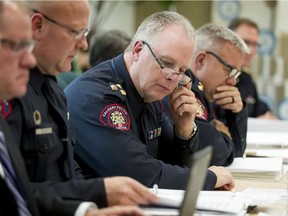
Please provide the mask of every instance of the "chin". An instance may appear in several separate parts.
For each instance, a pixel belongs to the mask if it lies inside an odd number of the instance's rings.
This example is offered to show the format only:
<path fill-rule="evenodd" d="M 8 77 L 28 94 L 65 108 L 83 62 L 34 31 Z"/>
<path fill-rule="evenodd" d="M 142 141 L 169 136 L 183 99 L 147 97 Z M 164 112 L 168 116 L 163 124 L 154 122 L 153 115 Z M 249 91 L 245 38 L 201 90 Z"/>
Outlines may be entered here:
<path fill-rule="evenodd" d="M 25 87 L 19 88 L 18 86 L 17 90 L 14 91 L 14 97 L 22 97 L 26 94 L 27 90 L 27 86 L 25 84 Z"/>

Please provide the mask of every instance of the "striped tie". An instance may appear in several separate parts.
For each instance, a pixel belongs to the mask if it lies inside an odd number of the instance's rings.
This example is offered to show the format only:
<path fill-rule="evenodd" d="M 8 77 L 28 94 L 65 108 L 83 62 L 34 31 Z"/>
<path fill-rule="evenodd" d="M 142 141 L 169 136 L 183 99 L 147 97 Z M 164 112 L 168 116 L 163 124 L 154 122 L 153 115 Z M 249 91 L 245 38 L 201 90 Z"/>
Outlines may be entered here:
<path fill-rule="evenodd" d="M 3 132 L 0 129 L 0 166 L 1 164 L 5 175 L 5 180 L 9 188 L 14 195 L 16 202 L 18 206 L 18 211 L 20 216 L 31 216 L 31 214 L 28 209 L 27 204 L 24 199 L 19 186 L 17 182 L 16 176 L 8 153 L 7 150 L 5 143 Z"/>

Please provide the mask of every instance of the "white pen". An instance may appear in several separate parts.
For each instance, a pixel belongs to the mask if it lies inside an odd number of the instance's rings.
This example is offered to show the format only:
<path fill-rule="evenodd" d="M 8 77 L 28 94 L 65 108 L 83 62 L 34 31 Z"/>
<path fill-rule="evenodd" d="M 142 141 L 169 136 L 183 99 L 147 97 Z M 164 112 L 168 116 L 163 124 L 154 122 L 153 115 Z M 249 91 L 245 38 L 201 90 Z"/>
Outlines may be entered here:
<path fill-rule="evenodd" d="M 158 186 L 159 185 L 155 184 L 154 183 L 152 191 L 156 194 L 158 194 Z"/>

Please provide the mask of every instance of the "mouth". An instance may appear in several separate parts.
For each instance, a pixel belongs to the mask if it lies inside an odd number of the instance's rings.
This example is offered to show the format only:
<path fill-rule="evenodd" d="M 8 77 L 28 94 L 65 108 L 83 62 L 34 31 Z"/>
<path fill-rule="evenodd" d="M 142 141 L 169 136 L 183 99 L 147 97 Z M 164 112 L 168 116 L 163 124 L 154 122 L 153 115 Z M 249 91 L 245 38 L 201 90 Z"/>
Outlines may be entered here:
<path fill-rule="evenodd" d="M 163 85 L 157 84 L 162 90 L 167 91 L 172 91 L 170 89 Z"/>

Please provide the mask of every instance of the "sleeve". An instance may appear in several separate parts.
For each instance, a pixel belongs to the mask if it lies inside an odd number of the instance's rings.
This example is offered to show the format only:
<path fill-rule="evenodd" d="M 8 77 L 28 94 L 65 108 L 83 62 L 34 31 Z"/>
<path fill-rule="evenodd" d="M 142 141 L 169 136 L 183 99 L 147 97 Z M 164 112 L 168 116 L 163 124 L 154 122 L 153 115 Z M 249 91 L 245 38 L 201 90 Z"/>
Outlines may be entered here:
<path fill-rule="evenodd" d="M 55 196 L 53 197 L 49 197 L 38 195 L 35 196 L 35 197 L 39 211 L 41 216 L 49 216 L 53 215 L 70 216 L 74 215 L 77 209 L 81 203 L 80 201 L 64 200 L 59 197 Z"/>
<path fill-rule="evenodd" d="M 117 129 L 102 122 L 100 116 L 105 115 L 104 107 L 108 107 L 113 103 L 125 108 L 124 104 L 117 101 L 97 100 L 95 96 L 90 97 L 94 99 L 89 99 L 85 93 L 82 96 L 77 89 L 77 85 L 72 88 L 69 88 L 69 92 L 65 91 L 68 101 L 68 107 L 70 114 L 70 120 L 75 130 L 77 139 L 75 151 L 80 158 L 90 167 L 101 176 L 112 176 L 116 175 L 129 176 L 137 180 L 148 187 L 151 187 L 156 184 L 163 188 L 178 189 L 185 189 L 186 184 L 190 171 L 188 167 L 182 167 L 165 163 L 153 157 L 147 152 L 145 144 L 140 141 L 130 130 L 123 130 Z M 130 116 L 125 116 L 126 121 L 130 121 Z M 78 91 L 76 95 L 74 91 Z"/>
<path fill-rule="evenodd" d="M 233 146 L 234 145 L 232 141 L 227 135 L 223 133 L 218 131 L 212 122 L 205 121 L 197 119 L 195 119 L 195 121 L 198 127 L 199 133 L 199 143 L 200 149 L 202 149 L 209 145 L 213 145 L 213 154 L 211 160 L 210 165 L 222 166 L 226 166 L 230 165 L 233 161 L 234 157 Z"/>
<path fill-rule="evenodd" d="M 82 202 L 77 209 L 74 215 L 75 216 L 85 216 L 85 213 L 89 210 L 94 209 L 98 209 L 96 204 L 95 203 L 87 202 Z"/>
<path fill-rule="evenodd" d="M 264 114 L 269 111 L 271 111 L 266 103 L 262 101 L 261 100 L 258 95 L 257 93 L 257 96 L 255 106 L 255 115 L 256 117 Z"/>
<path fill-rule="evenodd" d="M 246 140 L 247 132 L 248 111 L 246 104 L 247 103 L 243 103 L 244 107 L 243 107 L 242 111 L 236 114 L 231 112 L 227 110 L 226 113 L 226 119 L 229 130 L 231 134 L 234 145 L 233 144 L 233 149 L 235 157 L 242 157 L 244 154 L 247 144 Z"/>
<path fill-rule="evenodd" d="M 106 196 L 104 182 L 102 178 L 96 178 L 98 179 L 80 180 L 72 180 L 64 182 L 49 182 L 31 183 L 33 190 L 33 194 L 44 196 L 57 196 L 62 198 L 66 200 L 91 201 L 95 202 L 100 207 L 105 207 L 108 205 Z"/>

